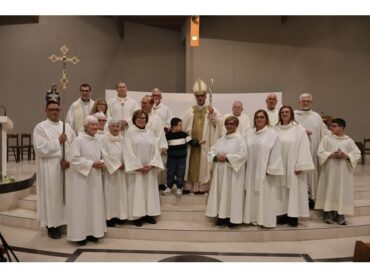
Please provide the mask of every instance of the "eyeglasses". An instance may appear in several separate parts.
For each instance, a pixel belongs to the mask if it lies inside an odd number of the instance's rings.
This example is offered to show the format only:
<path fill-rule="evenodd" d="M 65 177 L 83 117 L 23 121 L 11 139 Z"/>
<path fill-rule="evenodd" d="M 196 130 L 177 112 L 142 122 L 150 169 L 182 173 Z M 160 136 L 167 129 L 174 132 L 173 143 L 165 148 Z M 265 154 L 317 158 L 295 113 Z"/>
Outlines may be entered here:
<path fill-rule="evenodd" d="M 140 120 L 146 120 L 146 117 L 138 117 L 135 119 Z"/>
<path fill-rule="evenodd" d="M 263 116 L 255 116 L 255 119 L 265 119 L 267 117 Z"/>
<path fill-rule="evenodd" d="M 61 110 L 59 108 L 49 109 L 50 108 L 46 109 L 51 112 L 58 112 Z"/>
<path fill-rule="evenodd" d="M 80 89 L 80 92 L 89 92 L 91 90 L 89 89 Z"/>

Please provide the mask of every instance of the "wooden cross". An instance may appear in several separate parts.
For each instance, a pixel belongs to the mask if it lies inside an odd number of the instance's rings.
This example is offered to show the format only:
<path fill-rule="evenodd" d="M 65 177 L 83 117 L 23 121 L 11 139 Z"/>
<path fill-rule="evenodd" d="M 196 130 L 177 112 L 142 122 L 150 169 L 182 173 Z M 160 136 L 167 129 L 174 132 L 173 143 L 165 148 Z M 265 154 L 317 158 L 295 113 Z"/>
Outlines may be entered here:
<path fill-rule="evenodd" d="M 70 58 L 67 57 L 67 53 L 69 50 L 67 46 L 63 45 L 60 49 L 61 53 L 62 51 L 62 56 L 60 57 L 54 54 L 48 57 L 53 63 L 57 62 L 58 61 L 62 61 L 62 78 L 60 79 L 61 87 L 62 91 L 61 98 L 64 96 L 66 98 L 65 92 L 67 87 L 66 86 L 68 82 L 66 70 L 67 66 L 66 62 L 71 62 L 72 64 L 76 64 L 81 60 L 75 56 Z M 65 203 L 66 198 L 65 193 L 65 170 L 63 170 L 63 202 Z M 64 162 L 65 158 L 65 145 L 63 142 L 62 149 L 62 159 Z M 63 133 L 65 133 L 65 121 L 63 121 Z M 60 107 L 62 108 L 65 106 L 64 105 Z M 65 113 L 61 113 L 62 116 Z M 62 104 L 62 99 L 61 102 Z"/>
<path fill-rule="evenodd" d="M 62 57 L 57 56 L 54 54 L 48 57 L 52 62 L 62 61 L 63 62 L 62 73 L 62 77 L 60 80 L 62 90 L 65 91 L 66 89 L 66 85 L 68 82 L 66 71 L 67 64 L 66 63 L 66 62 L 70 62 L 74 64 L 76 64 L 81 60 L 75 56 L 71 58 L 69 58 L 67 57 L 67 53 L 69 50 L 67 46 L 65 45 L 63 45 L 60 49 L 60 50 L 62 53 Z"/>

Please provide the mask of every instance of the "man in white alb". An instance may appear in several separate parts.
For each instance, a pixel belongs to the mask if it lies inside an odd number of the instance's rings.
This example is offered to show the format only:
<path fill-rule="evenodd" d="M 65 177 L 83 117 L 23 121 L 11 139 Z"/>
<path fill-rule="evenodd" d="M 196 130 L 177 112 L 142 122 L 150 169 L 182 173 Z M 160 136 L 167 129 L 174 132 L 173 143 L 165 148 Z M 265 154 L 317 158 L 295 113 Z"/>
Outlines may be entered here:
<path fill-rule="evenodd" d="M 61 238 L 59 227 L 66 224 L 65 206 L 63 202 L 63 170 L 68 171 L 69 166 L 68 157 L 71 143 L 75 136 L 74 132 L 67 124 L 65 132 L 63 134 L 63 122 L 59 120 L 60 110 L 59 104 L 55 101 L 49 101 L 46 106 L 45 110 L 47 119 L 37 124 L 34 129 L 33 133 L 34 147 L 36 154 L 37 191 L 37 211 L 41 227 L 47 227 L 49 238 L 57 239 Z M 66 160 L 62 160 L 62 144 L 65 143 Z"/>
<path fill-rule="evenodd" d="M 68 123 L 75 132 L 77 136 L 79 132 L 83 131 L 83 122 L 86 116 L 90 114 L 90 112 L 94 104 L 94 102 L 91 98 L 91 87 L 89 84 L 83 83 L 85 84 L 80 85 L 80 98 L 74 102 L 73 102 L 68 111 L 66 119 L 66 123 Z"/>
<path fill-rule="evenodd" d="M 238 132 L 243 136 L 247 129 L 250 128 L 250 120 L 248 116 L 244 113 L 243 112 L 243 105 L 241 101 L 237 100 L 238 101 L 234 101 L 232 107 L 232 112 L 230 113 L 225 114 L 223 117 L 223 124 L 228 117 L 233 116 L 237 117 L 239 122 L 239 124 L 237 128 L 237 132 Z M 226 129 L 224 125 L 223 130 L 223 135 L 227 134 L 226 133 Z"/>
<path fill-rule="evenodd" d="M 127 86 L 123 81 L 119 81 L 116 86 L 117 96 L 113 98 L 108 101 L 108 111 L 107 109 L 108 122 L 112 118 L 116 120 L 120 120 L 121 124 L 121 131 L 125 131 L 128 127 L 128 123 L 130 123 L 132 119 L 131 119 L 133 114 L 135 110 L 140 109 L 140 108 L 136 101 L 127 95 Z"/>
<path fill-rule="evenodd" d="M 312 157 L 315 168 L 315 170 L 308 173 L 308 186 L 310 202 L 310 208 L 313 208 L 317 190 L 319 171 L 319 165 L 318 158 L 317 154 L 319 145 L 322 138 L 329 133 L 329 132 L 320 115 L 316 112 L 312 111 L 311 107 L 313 99 L 311 94 L 301 94 L 299 98 L 299 110 L 294 110 L 295 116 L 295 120 L 302 125 L 305 129 L 310 141 L 310 145 Z"/>
<path fill-rule="evenodd" d="M 163 125 L 166 129 L 170 128 L 170 122 L 172 118 L 172 112 L 169 107 L 165 105 L 161 102 L 162 98 L 162 95 L 160 89 L 156 88 L 154 88 L 152 92 L 152 97 L 154 101 L 154 104 L 153 111 L 161 118 Z"/>
<path fill-rule="evenodd" d="M 278 122 L 279 118 L 278 112 L 279 114 L 279 109 L 277 106 L 277 101 L 278 103 L 277 97 L 275 93 L 271 93 L 267 95 L 266 102 L 267 108 L 266 106 L 266 111 L 269 117 L 269 121 L 271 126 L 275 126 Z"/>

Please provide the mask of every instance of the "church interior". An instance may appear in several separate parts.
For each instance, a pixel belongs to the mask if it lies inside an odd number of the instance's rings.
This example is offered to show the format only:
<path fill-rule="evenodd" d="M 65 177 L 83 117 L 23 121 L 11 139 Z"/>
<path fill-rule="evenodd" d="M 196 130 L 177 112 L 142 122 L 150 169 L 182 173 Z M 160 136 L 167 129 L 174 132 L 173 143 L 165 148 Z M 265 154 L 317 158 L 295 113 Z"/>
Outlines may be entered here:
<path fill-rule="evenodd" d="M 370 16 L 200 16 L 199 47 L 190 47 L 190 24 L 194 16 L 44 16 L 0 16 L 0 106 L 0 115 L 10 117 L 14 127 L 7 132 L 19 136 L 15 145 L 25 144 L 20 148 L 6 148 L 7 161 L 7 175 L 14 180 L 0 184 L 0 232 L 20 262 L 329 262 L 353 262 L 356 246 L 362 242 L 369 248 L 370 236 L 370 139 L 369 79 L 370 67 Z M 354 172 L 354 215 L 348 217 L 348 226 L 328 225 L 319 221 L 322 217 L 319 211 L 310 210 L 310 218 L 300 219 L 298 227 L 279 226 L 274 229 L 244 226 L 233 229 L 215 226 L 204 214 L 207 200 L 207 195 L 160 196 L 162 213 L 157 224 L 148 226 L 123 225 L 109 228 L 103 240 L 81 247 L 67 241 L 65 232 L 60 240 L 49 239 L 45 229 L 41 229 L 37 218 L 36 163 L 31 139 L 21 138 L 21 134 L 31 134 L 36 124 L 44 119 L 45 94 L 52 83 L 60 84 L 62 64 L 52 63 L 49 58 L 52 54 L 61 55 L 60 49 L 65 44 L 68 48 L 68 57 L 78 56 L 78 64 L 67 64 L 68 82 L 62 104 L 65 118 L 66 109 L 79 97 L 79 86 L 83 83 L 91 83 L 93 99 L 104 97 L 105 90 L 114 90 L 118 80 L 124 80 L 129 91 L 149 92 L 156 87 L 167 93 L 191 93 L 193 83 L 199 77 L 205 80 L 214 79 L 213 98 L 219 93 L 253 93 L 282 92 L 283 103 L 297 109 L 299 94 L 310 93 L 313 97 L 313 107 L 320 115 L 347 119 L 346 133 L 362 147 L 362 157 Z"/>

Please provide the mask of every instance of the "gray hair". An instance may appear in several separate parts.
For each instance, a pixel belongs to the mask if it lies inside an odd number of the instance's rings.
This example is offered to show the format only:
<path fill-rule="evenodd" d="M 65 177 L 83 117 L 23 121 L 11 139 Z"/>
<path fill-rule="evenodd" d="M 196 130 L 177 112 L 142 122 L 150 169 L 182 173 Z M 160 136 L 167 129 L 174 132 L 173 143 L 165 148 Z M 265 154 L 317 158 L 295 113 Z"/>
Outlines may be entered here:
<path fill-rule="evenodd" d="M 108 126 L 110 126 L 116 124 L 120 124 L 120 120 L 119 119 L 111 118 L 108 122 Z"/>
<path fill-rule="evenodd" d="M 303 98 L 309 98 L 312 102 L 313 98 L 312 95 L 308 93 L 304 93 L 299 96 L 299 100 L 301 100 Z"/>
<path fill-rule="evenodd" d="M 277 95 L 274 93 L 269 93 L 266 98 L 266 101 L 269 97 L 273 97 L 272 96 L 276 98 L 277 100 Z"/>
<path fill-rule="evenodd" d="M 240 104 L 243 109 L 243 103 L 239 100 L 237 100 L 233 102 L 232 106 L 234 106 L 234 104 Z"/>
<path fill-rule="evenodd" d="M 88 115 L 84 120 L 83 122 L 83 126 L 85 127 L 90 123 L 96 123 L 97 125 L 98 121 L 96 117 L 92 115 Z"/>
<path fill-rule="evenodd" d="M 106 115 L 102 112 L 98 112 L 93 115 L 98 119 L 101 119 L 106 120 L 107 119 Z"/>

